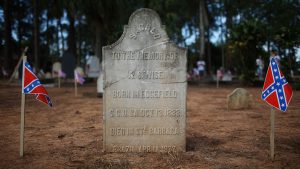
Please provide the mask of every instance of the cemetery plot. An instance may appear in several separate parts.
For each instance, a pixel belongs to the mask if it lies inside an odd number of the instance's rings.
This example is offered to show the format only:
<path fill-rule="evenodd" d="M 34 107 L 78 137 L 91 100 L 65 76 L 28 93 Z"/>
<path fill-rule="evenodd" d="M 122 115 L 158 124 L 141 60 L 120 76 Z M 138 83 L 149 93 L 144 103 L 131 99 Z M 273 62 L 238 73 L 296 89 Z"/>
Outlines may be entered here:
<path fill-rule="evenodd" d="M 227 110 L 227 97 L 236 87 L 215 89 L 215 86 L 189 86 L 187 92 L 186 152 L 178 153 L 171 152 L 163 153 L 103 153 L 103 130 L 102 112 L 103 99 L 96 97 L 96 83 L 92 86 L 83 86 L 79 92 L 78 97 L 74 97 L 73 87 L 68 88 L 64 86 L 60 88 L 46 88 L 53 101 L 54 108 L 50 109 L 39 103 L 32 97 L 26 97 L 26 103 L 25 150 L 23 158 L 19 158 L 19 143 L 20 103 L 15 103 L 20 97 L 20 88 L 0 85 L 0 168 L 43 168 L 47 169 L 60 168 L 149 168 L 205 168 L 209 169 L 230 168 L 299 168 L 300 150 L 300 113 L 299 102 L 300 95 L 299 91 L 295 91 L 287 113 L 276 113 L 276 133 L 275 161 L 271 161 L 269 155 L 269 112 L 265 111 L 270 109 L 260 98 L 261 88 L 246 88 L 253 96 L 253 105 L 251 109 L 239 110 Z M 129 116 L 144 116 L 140 109 L 134 114 L 127 114 L 125 118 L 133 118 Z M 143 110 L 149 118 L 155 118 L 155 111 Z M 174 112 L 166 114 L 170 118 L 177 118 L 180 114 Z M 125 116 L 124 112 L 114 113 L 114 116 Z M 176 132 L 170 130 L 167 132 Z"/>

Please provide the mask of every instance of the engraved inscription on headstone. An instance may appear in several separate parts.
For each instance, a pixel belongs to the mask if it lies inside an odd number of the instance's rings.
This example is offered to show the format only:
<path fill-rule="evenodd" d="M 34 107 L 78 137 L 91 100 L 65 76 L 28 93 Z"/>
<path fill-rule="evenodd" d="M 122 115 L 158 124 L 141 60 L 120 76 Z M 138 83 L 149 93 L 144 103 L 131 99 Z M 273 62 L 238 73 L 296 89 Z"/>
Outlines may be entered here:
<path fill-rule="evenodd" d="M 104 85 L 103 117 L 104 121 L 103 131 L 104 139 L 104 150 L 108 152 L 158 152 L 185 151 L 186 139 L 186 91 L 187 87 L 186 78 L 186 50 L 177 46 L 170 42 L 165 30 L 157 13 L 150 9 L 139 9 L 133 13 L 129 19 L 128 25 L 124 27 L 124 32 L 120 39 L 112 45 L 103 47 Z"/>

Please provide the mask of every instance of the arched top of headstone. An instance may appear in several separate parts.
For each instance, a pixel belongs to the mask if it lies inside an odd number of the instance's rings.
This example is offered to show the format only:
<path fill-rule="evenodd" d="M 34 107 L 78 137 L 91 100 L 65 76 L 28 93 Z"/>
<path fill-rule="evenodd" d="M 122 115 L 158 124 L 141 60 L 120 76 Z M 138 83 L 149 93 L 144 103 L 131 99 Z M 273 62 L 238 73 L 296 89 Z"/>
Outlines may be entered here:
<path fill-rule="evenodd" d="M 146 8 L 142 8 L 137 10 L 130 16 L 128 24 L 124 26 L 124 30 L 122 36 L 116 42 L 111 45 L 109 45 L 102 48 L 106 49 L 110 49 L 113 48 L 133 50 L 139 50 L 142 48 L 156 44 L 165 42 L 169 42 L 169 38 L 165 30 L 165 26 L 161 24 L 161 20 L 158 14 L 154 10 Z"/>
<path fill-rule="evenodd" d="M 134 24 L 139 24 L 139 22 L 138 22 L 140 18 L 144 19 L 153 18 L 153 21 L 156 22 L 152 25 L 155 25 L 157 27 L 161 27 L 163 29 L 166 27 L 163 25 L 162 24 L 160 17 L 157 12 L 151 9 L 147 8 L 141 8 L 132 13 L 129 19 L 128 25 L 130 26 Z"/>

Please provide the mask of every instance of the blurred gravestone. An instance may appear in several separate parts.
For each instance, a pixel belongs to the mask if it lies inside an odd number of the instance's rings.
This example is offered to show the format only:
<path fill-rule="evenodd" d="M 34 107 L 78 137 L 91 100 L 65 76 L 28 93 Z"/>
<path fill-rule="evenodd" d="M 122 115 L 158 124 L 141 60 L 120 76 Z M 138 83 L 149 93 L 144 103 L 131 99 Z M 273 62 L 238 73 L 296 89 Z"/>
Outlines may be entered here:
<path fill-rule="evenodd" d="M 63 56 L 61 60 L 62 60 L 62 71 L 66 74 L 66 78 L 74 78 L 74 70 L 76 66 L 76 62 L 75 58 L 72 54 L 67 51 L 66 51 Z"/>
<path fill-rule="evenodd" d="M 123 34 L 119 40 L 112 45 L 103 47 L 104 65 L 104 99 L 103 103 L 104 135 L 104 150 L 110 152 L 158 152 L 185 151 L 186 143 L 186 90 L 187 86 L 186 79 L 186 50 L 177 46 L 170 42 L 165 30 L 157 13 L 150 9 L 139 9 L 130 16 L 128 26 L 125 26 Z"/>
<path fill-rule="evenodd" d="M 251 107 L 252 101 L 252 96 L 246 89 L 240 88 L 236 88 L 232 93 L 227 96 L 227 99 L 228 109 L 234 109 L 232 110 L 242 109 L 246 109 Z"/>
<path fill-rule="evenodd" d="M 61 66 L 62 67 L 60 62 L 55 62 L 52 66 L 52 77 L 54 78 L 58 77 L 59 70 L 60 72 L 62 70 Z"/>
<path fill-rule="evenodd" d="M 98 78 L 100 70 L 100 63 L 99 58 L 95 56 L 91 56 L 88 60 L 86 66 L 86 73 L 88 77 L 93 78 Z"/>

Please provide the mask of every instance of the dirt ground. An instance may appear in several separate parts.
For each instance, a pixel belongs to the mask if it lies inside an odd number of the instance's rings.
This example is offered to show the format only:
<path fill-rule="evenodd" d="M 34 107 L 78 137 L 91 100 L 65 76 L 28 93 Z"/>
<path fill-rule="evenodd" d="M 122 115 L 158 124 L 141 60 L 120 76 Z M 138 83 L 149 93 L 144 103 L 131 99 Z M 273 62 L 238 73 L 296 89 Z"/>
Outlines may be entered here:
<path fill-rule="evenodd" d="M 269 159 L 269 122 L 270 108 L 260 100 L 260 88 L 247 88 L 253 96 L 254 104 L 250 110 L 227 111 L 226 96 L 235 88 L 226 86 L 217 89 L 213 86 L 193 85 L 188 86 L 187 115 L 187 153 L 128 153 L 102 153 L 102 99 L 96 97 L 96 83 L 79 87 L 79 97 L 74 98 L 74 92 L 72 86 L 59 88 L 52 87 L 47 89 L 55 107 L 50 108 L 34 100 L 34 96 L 26 96 L 25 150 L 23 159 L 19 157 L 20 104 L 20 86 L 12 86 L 0 85 L 0 168 L 33 169 L 42 169 L 86 168 L 90 169 L 103 168 L 184 168 L 229 169 L 236 168 L 241 169 L 274 168 L 278 169 L 287 168 L 295 169 L 300 167 L 300 91 L 295 91 L 290 105 L 286 113 L 276 112 L 275 145 L 275 161 Z"/>

